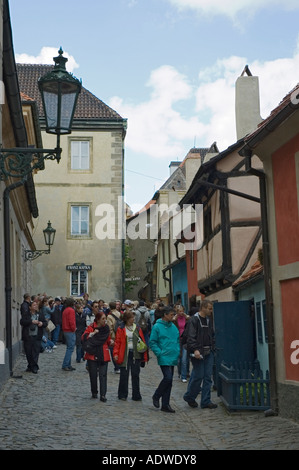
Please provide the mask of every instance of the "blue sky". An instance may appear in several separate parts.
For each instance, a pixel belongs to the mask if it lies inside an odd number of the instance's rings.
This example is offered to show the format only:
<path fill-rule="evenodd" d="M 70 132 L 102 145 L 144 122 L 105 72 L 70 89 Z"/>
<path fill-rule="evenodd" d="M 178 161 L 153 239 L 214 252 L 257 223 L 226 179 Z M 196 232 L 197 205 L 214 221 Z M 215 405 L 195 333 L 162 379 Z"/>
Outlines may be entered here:
<path fill-rule="evenodd" d="M 215 140 L 221 151 L 236 141 L 234 106 L 234 92 L 235 82 L 247 63 L 253 75 L 259 76 L 261 115 L 264 119 L 281 100 L 298 82 L 299 70 L 299 1 L 292 0 L 87 0 L 83 2 L 76 0 L 9 0 L 16 62 L 53 63 L 53 57 L 61 45 L 69 59 L 68 69 L 81 79 L 86 88 L 128 120 L 128 129 L 125 145 L 125 199 L 134 212 L 147 203 L 168 177 L 170 161 L 181 161 L 192 147 L 209 147 Z"/>

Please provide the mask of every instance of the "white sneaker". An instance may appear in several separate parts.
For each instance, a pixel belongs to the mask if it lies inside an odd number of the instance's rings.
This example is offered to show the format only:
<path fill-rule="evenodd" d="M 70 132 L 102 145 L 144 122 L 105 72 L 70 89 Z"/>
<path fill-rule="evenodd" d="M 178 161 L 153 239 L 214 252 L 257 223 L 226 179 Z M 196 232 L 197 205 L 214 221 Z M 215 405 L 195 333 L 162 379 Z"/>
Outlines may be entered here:
<path fill-rule="evenodd" d="M 55 344 L 52 348 L 52 349 L 56 349 L 57 347 Z"/>
<path fill-rule="evenodd" d="M 184 383 L 186 383 L 188 381 L 185 379 L 180 380 Z"/>

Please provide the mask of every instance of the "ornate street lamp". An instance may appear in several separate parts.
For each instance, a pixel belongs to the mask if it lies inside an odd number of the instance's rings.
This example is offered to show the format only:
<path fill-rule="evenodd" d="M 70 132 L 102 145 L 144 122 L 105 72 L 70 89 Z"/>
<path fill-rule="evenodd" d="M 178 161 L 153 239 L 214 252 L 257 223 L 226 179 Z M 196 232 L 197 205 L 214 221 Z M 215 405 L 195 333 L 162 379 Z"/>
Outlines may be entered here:
<path fill-rule="evenodd" d="M 39 89 L 41 93 L 46 123 L 46 133 L 57 134 L 57 144 L 55 149 L 21 148 L 20 147 L 8 149 L 0 148 L 0 181 L 5 180 L 9 177 L 14 178 L 18 178 L 25 181 L 27 176 L 36 169 L 43 169 L 45 160 L 55 160 L 59 163 L 61 158 L 60 135 L 71 134 L 72 123 L 79 94 L 82 87 L 82 82 L 66 71 L 65 64 L 68 59 L 64 57 L 61 47 L 58 56 L 53 58 L 55 65 L 52 71 L 40 78 L 38 82 Z"/>
<path fill-rule="evenodd" d="M 64 57 L 62 49 L 60 48 L 58 57 L 53 58 L 55 64 L 54 69 L 39 79 L 38 84 L 42 99 L 46 123 L 46 132 L 60 136 L 62 134 L 70 134 L 71 132 L 73 118 L 79 94 L 81 90 L 81 82 L 66 71 L 65 65 L 68 59 Z"/>
<path fill-rule="evenodd" d="M 147 273 L 153 273 L 154 266 L 154 262 L 152 258 L 150 257 L 148 257 L 148 258 L 145 264 L 146 264 Z"/>
<path fill-rule="evenodd" d="M 43 254 L 49 254 L 50 252 L 50 247 L 53 246 L 56 232 L 56 229 L 53 228 L 50 221 L 48 221 L 48 225 L 46 229 L 43 230 L 44 235 L 45 243 L 48 246 L 48 250 L 25 250 L 25 261 L 29 260 L 33 260 L 35 259 Z"/>
<path fill-rule="evenodd" d="M 150 257 L 148 257 L 148 258 L 145 264 L 146 264 L 146 267 L 149 279 L 150 289 L 150 302 L 152 302 L 153 298 L 153 278 L 154 264 L 154 260 Z"/>

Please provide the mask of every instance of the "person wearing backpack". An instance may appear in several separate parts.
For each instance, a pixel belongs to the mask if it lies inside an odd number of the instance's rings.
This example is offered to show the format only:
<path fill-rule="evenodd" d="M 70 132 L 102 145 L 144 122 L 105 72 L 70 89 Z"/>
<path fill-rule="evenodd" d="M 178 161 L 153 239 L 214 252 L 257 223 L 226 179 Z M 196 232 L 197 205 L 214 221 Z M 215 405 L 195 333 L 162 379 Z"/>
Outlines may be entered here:
<path fill-rule="evenodd" d="M 149 346 L 149 340 L 151 329 L 151 319 L 149 310 L 145 305 L 144 301 L 140 301 L 139 303 L 139 307 L 135 310 L 135 322 L 141 329 L 143 333 L 147 346 Z"/>
<path fill-rule="evenodd" d="M 115 340 L 115 337 L 117 329 L 121 324 L 122 322 L 122 316 L 120 311 L 116 309 L 117 303 L 116 305 L 116 301 L 111 301 L 109 304 L 110 311 L 108 315 L 107 316 L 107 323 L 109 327 L 110 331 L 110 336 L 113 341 Z M 120 374 L 120 368 L 118 364 L 116 362 L 113 357 L 113 353 L 114 345 L 112 345 L 109 347 L 112 360 L 114 367 L 114 371 L 116 374 Z"/>
<path fill-rule="evenodd" d="M 202 300 L 200 311 L 192 316 L 188 322 L 188 328 L 185 330 L 187 338 L 186 337 L 188 355 L 190 355 L 193 368 L 186 392 L 183 397 L 190 407 L 197 408 L 198 406 L 196 399 L 201 389 L 201 408 L 217 408 L 217 405 L 211 401 L 211 396 L 212 376 L 214 360 L 214 331 L 211 319 L 213 308 L 212 302 L 207 300 Z"/>

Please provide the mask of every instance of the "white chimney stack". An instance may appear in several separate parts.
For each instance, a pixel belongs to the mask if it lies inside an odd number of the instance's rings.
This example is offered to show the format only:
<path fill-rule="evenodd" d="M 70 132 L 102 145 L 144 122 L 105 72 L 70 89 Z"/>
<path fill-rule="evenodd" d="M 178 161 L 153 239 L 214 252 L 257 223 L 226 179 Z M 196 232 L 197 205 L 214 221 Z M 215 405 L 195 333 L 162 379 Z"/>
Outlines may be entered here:
<path fill-rule="evenodd" d="M 260 113 L 259 81 L 257 76 L 252 76 L 247 64 L 241 75 L 236 81 L 235 94 L 235 103 L 236 125 L 237 140 L 238 140 L 255 130 L 257 126 L 262 120 Z"/>
<path fill-rule="evenodd" d="M 170 177 L 173 174 L 180 165 L 183 162 L 179 161 L 171 161 L 169 165 Z"/>

